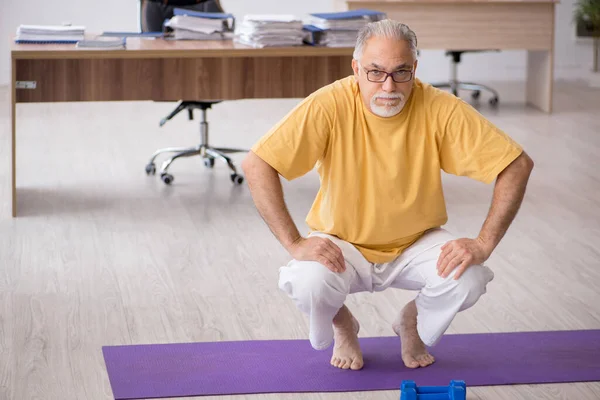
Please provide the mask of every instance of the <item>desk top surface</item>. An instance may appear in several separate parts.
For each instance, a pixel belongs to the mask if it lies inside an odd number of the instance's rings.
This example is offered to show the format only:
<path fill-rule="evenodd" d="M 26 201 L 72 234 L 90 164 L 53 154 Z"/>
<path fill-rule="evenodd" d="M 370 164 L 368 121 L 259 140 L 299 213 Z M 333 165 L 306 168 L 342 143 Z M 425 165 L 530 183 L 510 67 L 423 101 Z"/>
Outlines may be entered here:
<path fill-rule="evenodd" d="M 430 4 L 435 3 L 445 4 L 464 3 L 517 3 L 521 4 L 540 3 L 560 3 L 560 0 L 346 0 L 347 3 L 371 3 L 375 4 L 406 3 L 426 3 Z"/>
<path fill-rule="evenodd" d="M 12 38 L 10 47 L 12 59 L 54 59 L 58 58 L 77 59 L 102 58 L 182 58 L 213 57 L 263 57 L 276 56 L 280 57 L 287 56 L 299 57 L 306 56 L 351 56 L 354 48 L 339 48 L 319 47 L 307 45 L 286 47 L 255 48 L 236 43 L 231 40 L 218 40 L 210 41 L 153 39 L 130 37 L 127 41 L 127 49 L 110 50 L 104 49 L 78 49 L 75 44 L 16 44 Z M 92 38 L 96 35 L 86 35 L 86 38 Z"/>

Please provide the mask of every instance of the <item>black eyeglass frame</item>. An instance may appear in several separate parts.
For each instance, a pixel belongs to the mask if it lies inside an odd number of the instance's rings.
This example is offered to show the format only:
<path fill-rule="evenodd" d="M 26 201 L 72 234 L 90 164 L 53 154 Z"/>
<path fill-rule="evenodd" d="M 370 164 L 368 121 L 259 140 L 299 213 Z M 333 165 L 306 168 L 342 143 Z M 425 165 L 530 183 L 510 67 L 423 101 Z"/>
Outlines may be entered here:
<path fill-rule="evenodd" d="M 410 81 L 413 77 L 414 76 L 414 72 L 411 68 L 411 70 L 402 70 L 396 71 L 389 73 L 384 71 L 378 70 L 367 70 L 367 69 L 363 67 L 363 68 L 367 75 L 367 80 L 371 82 L 378 83 L 383 83 L 389 78 L 387 77 L 391 77 L 394 82 L 398 83 L 402 83 Z M 398 81 L 399 80 L 394 79 L 394 74 L 400 72 L 404 73 L 408 72 L 410 76 L 406 79 Z M 378 80 L 374 80 L 370 78 L 369 74 L 373 72 L 378 72 L 386 75 L 385 76 L 385 77 Z"/>

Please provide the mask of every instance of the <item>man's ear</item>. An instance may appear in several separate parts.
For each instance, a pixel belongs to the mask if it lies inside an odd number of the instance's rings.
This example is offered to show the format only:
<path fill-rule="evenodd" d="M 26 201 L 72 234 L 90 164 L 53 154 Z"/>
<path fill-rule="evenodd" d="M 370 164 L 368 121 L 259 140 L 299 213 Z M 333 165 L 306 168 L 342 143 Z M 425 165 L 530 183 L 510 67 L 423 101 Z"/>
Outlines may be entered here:
<path fill-rule="evenodd" d="M 356 59 L 352 59 L 352 68 L 354 72 L 354 76 L 357 81 L 358 81 L 359 66 L 357 61 Z"/>

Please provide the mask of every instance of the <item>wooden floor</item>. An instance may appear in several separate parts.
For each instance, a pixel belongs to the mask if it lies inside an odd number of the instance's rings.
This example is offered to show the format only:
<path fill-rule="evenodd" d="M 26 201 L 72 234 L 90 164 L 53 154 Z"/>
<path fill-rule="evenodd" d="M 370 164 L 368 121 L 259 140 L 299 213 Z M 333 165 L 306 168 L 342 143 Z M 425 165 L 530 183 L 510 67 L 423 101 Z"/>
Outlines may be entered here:
<path fill-rule="evenodd" d="M 10 218 L 8 89 L 2 88 L 0 104 L 0 295 L 0 400 L 80 400 L 112 398 L 101 350 L 102 345 L 229 340 L 307 338 L 307 320 L 277 288 L 277 268 L 289 260 L 255 211 L 247 187 L 233 187 L 224 164 L 208 171 L 195 159 L 177 160 L 173 165 L 174 184 L 168 188 L 156 177 L 147 177 L 143 169 L 151 153 L 159 147 L 197 143 L 197 125 L 182 114 L 159 129 L 158 121 L 172 109 L 173 103 L 119 103 L 31 104 L 18 106 L 18 151 L 19 219 Z M 600 177 L 598 158 L 600 151 L 600 90 L 573 83 L 557 83 L 554 114 L 550 116 L 522 106 L 524 85 L 500 85 L 502 106 L 495 112 L 482 102 L 481 112 L 524 145 L 536 164 L 524 205 L 511 229 L 488 263 L 497 274 L 487 293 L 475 307 L 457 316 L 448 333 L 531 331 L 535 330 L 600 329 Z M 299 100 L 232 101 L 216 106 L 209 114 L 213 144 L 248 147 L 296 104 Z M 475 236 L 487 212 L 493 187 L 446 175 L 444 180 L 450 218 L 447 228 L 463 236 Z M 353 295 L 347 304 L 362 323 L 361 336 L 392 335 L 391 323 L 396 313 L 415 293 L 390 290 L 379 294 Z M 469 399 L 600 399 L 600 383 L 480 387 L 469 388 Z M 284 185 L 293 218 L 304 230 L 304 217 L 318 188 L 317 176 L 313 173 Z M 399 399 L 399 391 L 359 393 L 225 396 L 218 399 Z"/>

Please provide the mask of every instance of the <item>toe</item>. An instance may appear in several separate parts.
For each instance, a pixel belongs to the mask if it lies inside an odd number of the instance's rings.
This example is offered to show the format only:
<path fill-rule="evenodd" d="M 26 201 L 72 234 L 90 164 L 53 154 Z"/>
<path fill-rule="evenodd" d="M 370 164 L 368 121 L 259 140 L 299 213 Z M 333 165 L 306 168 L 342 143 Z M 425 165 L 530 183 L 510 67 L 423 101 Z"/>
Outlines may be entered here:
<path fill-rule="evenodd" d="M 340 360 L 338 359 L 339 358 L 333 357 L 330 362 L 332 366 L 337 367 L 338 367 L 339 363 Z"/>
<path fill-rule="evenodd" d="M 341 368 L 344 369 L 349 369 L 350 365 L 351 364 L 349 359 L 344 359 L 340 365 Z"/>
<path fill-rule="evenodd" d="M 419 365 L 422 367 L 428 366 L 429 365 L 433 363 L 433 357 L 428 354 L 426 354 L 418 358 Z"/>
<path fill-rule="evenodd" d="M 359 359 L 355 359 L 352 363 L 351 365 L 351 369 L 354 370 L 360 370 L 363 366 L 363 361 Z"/>

